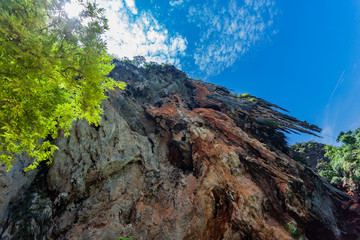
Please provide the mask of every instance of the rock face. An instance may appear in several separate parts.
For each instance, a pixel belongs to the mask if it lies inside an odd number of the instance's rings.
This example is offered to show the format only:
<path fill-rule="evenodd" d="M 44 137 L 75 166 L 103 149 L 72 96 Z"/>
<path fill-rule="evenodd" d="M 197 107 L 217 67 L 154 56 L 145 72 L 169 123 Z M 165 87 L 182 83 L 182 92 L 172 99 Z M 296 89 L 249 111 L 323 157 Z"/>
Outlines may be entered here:
<path fill-rule="evenodd" d="M 116 62 L 116 67 L 111 74 L 113 78 L 129 83 L 126 91 L 115 90 L 109 93 L 109 99 L 103 103 L 104 112 L 101 127 L 93 127 L 81 121 L 75 123 L 68 138 L 59 138 L 56 143 L 60 150 L 56 152 L 52 165 L 40 169 L 35 179 L 21 181 L 26 182 L 16 189 L 17 197 L 13 194 L 2 205 L 0 216 L 0 239 L 116 239 L 136 234 L 135 239 L 191 239 L 198 240 L 221 239 L 356 239 L 360 234 L 360 213 L 350 204 L 354 199 L 323 182 L 311 169 L 291 159 L 282 131 L 299 131 L 312 133 L 320 131 L 318 127 L 297 120 L 277 111 L 277 106 L 260 99 L 253 101 L 233 97 L 225 88 L 190 79 L 182 72 L 171 66 L 151 66 L 145 69 L 122 62 Z M 12 180 L 22 176 L 8 176 Z M 18 168 L 24 167 L 20 161 Z"/>
<path fill-rule="evenodd" d="M 321 162 L 325 162 L 329 163 L 330 159 L 324 156 L 326 152 L 325 151 L 325 144 L 309 141 L 310 142 L 301 143 L 297 143 L 291 146 L 291 148 L 294 152 L 296 157 L 300 158 L 300 161 L 305 161 L 307 165 L 308 165 L 317 173 L 322 170 L 321 168 L 316 165 Z"/>

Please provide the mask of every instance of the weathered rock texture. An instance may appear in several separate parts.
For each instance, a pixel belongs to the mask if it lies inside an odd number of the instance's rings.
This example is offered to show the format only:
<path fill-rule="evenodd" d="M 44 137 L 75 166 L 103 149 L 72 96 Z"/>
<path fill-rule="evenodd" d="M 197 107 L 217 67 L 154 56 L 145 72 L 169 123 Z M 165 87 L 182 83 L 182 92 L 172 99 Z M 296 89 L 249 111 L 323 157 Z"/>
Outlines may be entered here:
<path fill-rule="evenodd" d="M 331 160 L 327 157 L 325 157 L 325 144 L 309 141 L 310 142 L 298 143 L 297 143 L 291 146 L 291 148 L 294 152 L 295 158 L 298 158 L 299 161 L 303 161 L 309 166 L 317 173 L 322 170 L 320 166 L 318 166 L 318 163 L 323 162 L 327 162 L 328 164 Z"/>
<path fill-rule="evenodd" d="M 354 199 L 324 183 L 313 171 L 290 158 L 284 137 L 280 130 L 311 132 L 321 131 L 315 126 L 297 120 L 277 111 L 278 107 L 259 99 L 253 102 L 231 96 L 226 88 L 190 79 L 182 72 L 170 66 L 154 66 L 144 69 L 137 68 L 131 64 L 116 62 L 117 66 L 112 73 L 113 78 L 127 82 L 129 88 L 125 91 L 116 90 L 109 93 L 109 100 L 103 103 L 104 115 L 100 127 L 93 127 L 84 122 L 76 122 L 68 138 L 60 138 L 56 143 L 60 149 L 55 155 L 53 164 L 40 170 L 32 184 L 22 184 L 24 190 L 17 197 L 11 196 L 11 203 L 7 200 L 1 207 L 1 239 L 115 239 L 136 234 L 136 239 L 178 240 L 247 239 L 356 239 L 360 232 L 359 214 L 350 203 Z M 22 176 L 10 176 L 12 180 Z"/>

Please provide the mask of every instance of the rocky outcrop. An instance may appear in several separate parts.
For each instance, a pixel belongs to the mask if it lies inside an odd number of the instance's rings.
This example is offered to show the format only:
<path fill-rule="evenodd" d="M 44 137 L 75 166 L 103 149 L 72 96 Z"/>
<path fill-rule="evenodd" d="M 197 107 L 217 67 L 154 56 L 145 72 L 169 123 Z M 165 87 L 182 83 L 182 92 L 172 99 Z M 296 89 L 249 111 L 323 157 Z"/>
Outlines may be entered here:
<path fill-rule="evenodd" d="M 25 164 L 30 160 L 25 156 L 18 156 L 17 161 L 13 168 L 8 172 L 7 172 L 5 167 L 0 167 L 0 228 L 0 234 L 5 230 L 6 223 L 10 208 L 10 203 L 29 188 L 33 182 L 38 172 L 38 169 L 30 172 L 24 173 L 23 169 L 25 168 Z"/>
<path fill-rule="evenodd" d="M 322 170 L 321 166 L 318 166 L 318 163 L 324 162 L 329 163 L 330 161 L 329 157 L 325 157 L 325 144 L 309 141 L 310 142 L 298 143 L 297 143 L 291 146 L 291 148 L 294 152 L 293 157 L 299 161 L 305 163 L 309 166 L 317 173 Z"/>
<path fill-rule="evenodd" d="M 109 99 L 103 103 L 104 113 L 100 127 L 95 127 L 81 121 L 75 123 L 68 138 L 62 137 L 55 142 L 60 149 L 56 152 L 52 165 L 42 167 L 31 185 L 4 205 L 0 221 L 2 225 L 1 239 L 115 239 L 136 234 L 136 239 L 192 239 L 196 240 L 223 239 L 356 239 L 360 232 L 359 214 L 346 203 L 353 201 L 352 197 L 324 183 L 312 170 L 289 157 L 283 131 L 298 131 L 316 134 L 320 129 L 315 126 L 295 119 L 277 111 L 278 107 L 263 100 L 251 101 L 232 96 L 226 88 L 190 79 L 182 72 L 171 66 L 151 66 L 144 69 L 122 62 L 116 62 L 116 67 L 110 75 L 115 79 L 128 82 L 127 91 L 116 90 L 109 92 Z"/>

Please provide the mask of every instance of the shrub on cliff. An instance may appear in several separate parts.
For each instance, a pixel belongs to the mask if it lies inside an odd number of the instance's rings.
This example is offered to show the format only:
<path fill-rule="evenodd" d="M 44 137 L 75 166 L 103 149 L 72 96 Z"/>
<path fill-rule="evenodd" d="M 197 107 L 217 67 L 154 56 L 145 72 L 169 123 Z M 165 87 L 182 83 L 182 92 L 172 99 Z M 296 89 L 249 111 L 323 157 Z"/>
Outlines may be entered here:
<path fill-rule="evenodd" d="M 79 119 L 85 119 L 91 124 L 97 125 L 100 120 L 101 109 L 100 104 L 106 97 L 105 93 L 106 89 L 112 89 L 116 86 L 124 89 L 124 83 L 117 83 L 105 76 L 112 70 L 111 58 L 106 52 L 106 46 L 100 36 L 108 27 L 103 9 L 97 8 L 96 4 L 82 3 L 85 9 L 81 14 L 80 19 L 69 18 L 63 8 L 64 4 L 62 0 L 8 0 L 0 2 L 0 145 L 0 162 L 10 169 L 16 154 L 26 152 L 34 161 L 26 170 L 33 169 L 42 161 L 51 162 L 51 158 L 56 147 L 48 140 L 56 138 L 60 129 L 67 134 L 74 120 Z"/>
<path fill-rule="evenodd" d="M 360 127 L 354 131 L 342 132 L 338 135 L 337 141 L 344 143 L 339 147 L 331 146 L 329 145 L 325 147 L 326 151 L 325 156 L 332 160 L 328 163 L 322 162 L 321 165 L 323 165 L 324 170 L 320 171 L 320 175 L 326 177 L 330 182 L 334 184 L 339 185 L 355 192 L 359 193 L 360 169 Z"/>
<path fill-rule="evenodd" d="M 257 103 L 258 102 L 257 98 L 254 97 L 248 93 L 237 94 L 236 93 L 232 94 L 232 95 L 241 99 L 247 100 L 253 102 L 253 103 Z"/>

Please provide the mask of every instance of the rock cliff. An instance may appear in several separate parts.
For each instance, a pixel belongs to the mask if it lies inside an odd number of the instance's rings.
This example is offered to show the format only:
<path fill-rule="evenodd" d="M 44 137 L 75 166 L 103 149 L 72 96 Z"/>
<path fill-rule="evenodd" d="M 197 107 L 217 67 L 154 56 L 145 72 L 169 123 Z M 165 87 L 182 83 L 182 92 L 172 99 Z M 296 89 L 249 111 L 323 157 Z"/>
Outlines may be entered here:
<path fill-rule="evenodd" d="M 89 126 L 86 122 L 79 121 L 74 124 L 69 137 L 62 137 L 55 141 L 59 149 L 55 154 L 53 164 L 28 173 L 21 172 L 27 160 L 20 156 L 16 166 L 9 173 L 1 172 L 0 184 L 0 239 L 115 239 L 136 234 L 136 239 L 178 240 L 183 239 L 205 240 L 214 239 L 357 239 L 360 235 L 360 210 L 352 197 L 328 185 L 309 168 L 293 160 L 290 156 L 283 132 L 302 132 L 313 134 L 321 130 L 317 127 L 284 114 L 281 108 L 258 98 L 239 98 L 234 96 L 225 88 L 189 78 L 182 72 L 171 66 L 155 65 L 140 69 L 129 63 L 115 61 L 116 66 L 111 75 L 114 79 L 128 82 L 127 91 L 116 90 L 109 92 L 109 99 L 103 103 L 104 113 L 100 127 Z"/>
<path fill-rule="evenodd" d="M 298 143 L 295 144 L 290 147 L 294 152 L 295 158 L 296 159 L 297 157 L 299 161 L 304 163 L 309 166 L 317 173 L 322 170 L 323 170 L 319 165 L 318 167 L 318 163 L 322 162 L 326 162 L 329 163 L 330 161 L 329 157 L 325 157 L 325 144 L 309 141 L 310 142 Z"/>

